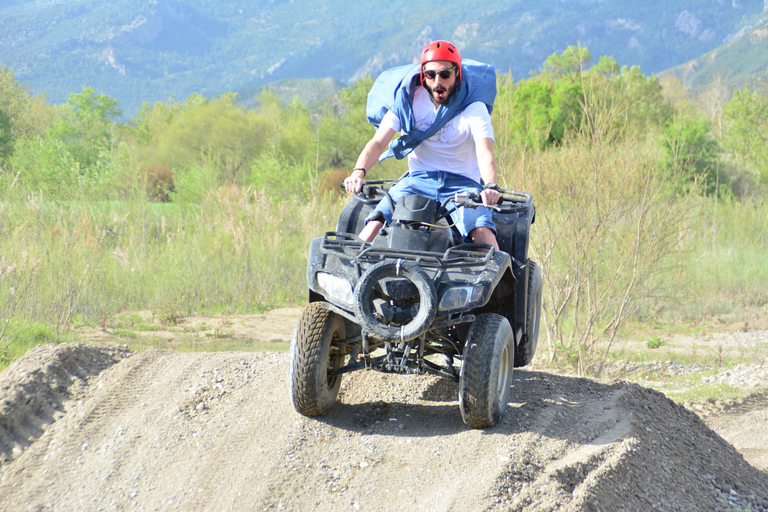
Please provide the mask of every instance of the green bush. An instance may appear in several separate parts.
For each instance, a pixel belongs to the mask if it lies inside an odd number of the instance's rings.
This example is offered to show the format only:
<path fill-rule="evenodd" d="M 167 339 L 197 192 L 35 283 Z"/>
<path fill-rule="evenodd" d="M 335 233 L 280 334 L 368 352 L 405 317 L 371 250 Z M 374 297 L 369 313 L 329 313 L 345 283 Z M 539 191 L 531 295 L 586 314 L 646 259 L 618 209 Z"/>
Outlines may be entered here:
<path fill-rule="evenodd" d="M 206 163 L 201 165 L 197 165 L 184 169 L 177 170 L 174 174 L 174 191 L 171 195 L 173 201 L 182 204 L 198 204 L 204 202 L 217 188 L 220 184 L 220 175 L 219 171 L 214 163 Z"/>
<path fill-rule="evenodd" d="M 707 120 L 692 118 L 682 114 L 677 116 L 667 124 L 664 131 L 663 146 L 666 151 L 666 156 L 664 164 L 669 174 L 669 181 L 679 190 L 686 191 L 700 189 L 709 195 L 715 192 L 719 183 L 718 168 L 718 161 L 720 150 L 718 143 L 710 136 L 711 126 Z"/>
<path fill-rule="evenodd" d="M 259 156 L 251 165 L 250 183 L 255 189 L 265 191 L 268 197 L 283 200 L 288 198 L 307 199 L 316 191 L 317 177 L 316 169 L 310 163 L 290 164 L 288 159 L 280 154 L 272 154 L 266 153 Z"/>
<path fill-rule="evenodd" d="M 24 139 L 17 141 L 13 157 L 5 180 L 12 178 L 16 181 L 22 193 L 27 195 L 42 194 L 46 197 L 64 199 L 71 199 L 79 195 L 79 182 L 83 176 L 79 164 L 61 140 L 49 137 L 43 138 Z"/>

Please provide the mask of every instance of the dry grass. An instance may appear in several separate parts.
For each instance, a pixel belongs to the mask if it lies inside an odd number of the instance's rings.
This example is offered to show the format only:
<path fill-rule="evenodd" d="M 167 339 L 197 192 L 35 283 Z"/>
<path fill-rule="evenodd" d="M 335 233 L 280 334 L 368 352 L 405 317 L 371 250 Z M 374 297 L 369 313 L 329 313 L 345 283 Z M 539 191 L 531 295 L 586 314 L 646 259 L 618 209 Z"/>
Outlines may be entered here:
<path fill-rule="evenodd" d="M 338 197 L 328 194 L 304 202 L 299 199 L 276 200 L 249 188 L 226 186 L 215 189 L 200 204 L 155 204 L 144 201 L 56 202 L 37 197 L 3 203 L 3 221 L 0 233 L 0 340 L 6 352 L 32 322 L 52 327 L 54 340 L 80 324 L 97 324 L 118 312 L 148 309 L 169 320 L 198 310 L 254 311 L 269 305 L 289 304 L 303 301 L 306 294 L 304 278 L 305 257 L 310 238 L 335 226 L 335 212 L 341 208 Z"/>

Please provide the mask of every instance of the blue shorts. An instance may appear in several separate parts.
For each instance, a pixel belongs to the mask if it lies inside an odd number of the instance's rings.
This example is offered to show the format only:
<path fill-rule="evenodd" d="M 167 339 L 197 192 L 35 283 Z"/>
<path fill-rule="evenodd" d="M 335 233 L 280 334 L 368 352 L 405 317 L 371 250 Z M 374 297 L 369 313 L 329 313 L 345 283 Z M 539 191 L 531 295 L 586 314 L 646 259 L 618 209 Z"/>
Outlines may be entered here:
<path fill-rule="evenodd" d="M 404 196 L 414 194 L 431 199 L 439 203 L 449 198 L 453 198 L 456 192 L 471 191 L 481 192 L 484 187 L 470 178 L 444 171 L 417 171 L 409 173 L 388 191 L 394 203 Z M 486 207 L 473 208 L 460 208 L 450 215 L 464 238 L 474 229 L 480 227 L 486 227 L 496 232 L 493 222 L 493 213 L 491 209 Z M 384 197 L 366 219 L 366 223 L 380 214 L 384 215 L 387 226 L 392 222 L 392 206 L 389 200 Z"/>

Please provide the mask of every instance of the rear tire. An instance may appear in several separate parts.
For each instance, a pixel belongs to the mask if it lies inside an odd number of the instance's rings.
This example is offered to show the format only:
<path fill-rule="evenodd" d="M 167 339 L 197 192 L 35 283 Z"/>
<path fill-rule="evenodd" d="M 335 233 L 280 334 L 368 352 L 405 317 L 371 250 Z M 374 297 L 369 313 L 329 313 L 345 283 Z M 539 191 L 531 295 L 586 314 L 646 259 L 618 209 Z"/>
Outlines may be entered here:
<path fill-rule="evenodd" d="M 322 302 L 315 302 L 307 305 L 302 312 L 292 338 L 290 356 L 290 396 L 296 411 L 306 416 L 314 417 L 323 415 L 330 411 L 335 403 L 341 384 L 342 376 L 329 376 L 328 372 L 342 367 L 344 356 L 332 342 L 336 339 L 345 339 L 344 321 L 341 317 L 324 307 Z"/>
<path fill-rule="evenodd" d="M 515 354 L 516 367 L 522 367 L 530 364 L 536 352 L 539 334 L 541 314 L 543 289 L 543 283 L 541 269 L 534 261 L 528 259 L 529 271 L 527 294 L 526 321 L 526 330 Z"/>
<path fill-rule="evenodd" d="M 471 428 L 482 428 L 494 426 L 505 413 L 512 383 L 514 360 L 514 335 L 508 320 L 503 316 L 492 313 L 478 315 L 469 332 L 465 346 L 459 384 L 459 405 L 464 422 Z"/>

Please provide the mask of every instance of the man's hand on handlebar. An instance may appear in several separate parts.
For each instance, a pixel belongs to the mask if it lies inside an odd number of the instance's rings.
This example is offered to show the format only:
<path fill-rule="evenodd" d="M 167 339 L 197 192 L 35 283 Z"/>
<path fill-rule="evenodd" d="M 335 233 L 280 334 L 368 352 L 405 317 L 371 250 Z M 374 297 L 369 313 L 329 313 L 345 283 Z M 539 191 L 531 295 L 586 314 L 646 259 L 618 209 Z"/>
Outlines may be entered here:
<path fill-rule="evenodd" d="M 487 189 L 480 193 L 473 191 L 465 191 L 454 194 L 453 202 L 459 205 L 463 205 L 470 208 L 476 208 L 482 205 L 497 211 L 501 211 L 501 209 L 497 206 L 503 199 L 498 191 L 489 189 Z M 493 194 L 484 194 L 487 192 L 493 192 Z M 494 200 L 495 198 L 495 202 L 490 202 Z"/>
<path fill-rule="evenodd" d="M 483 206 L 489 207 L 493 207 L 498 203 L 501 196 L 498 191 L 490 188 L 485 188 L 480 194 Z"/>
<path fill-rule="evenodd" d="M 343 183 L 344 187 L 348 192 L 353 193 L 361 193 L 364 182 L 365 172 L 361 170 L 357 169 L 353 170 L 349 177 L 346 178 Z"/>

